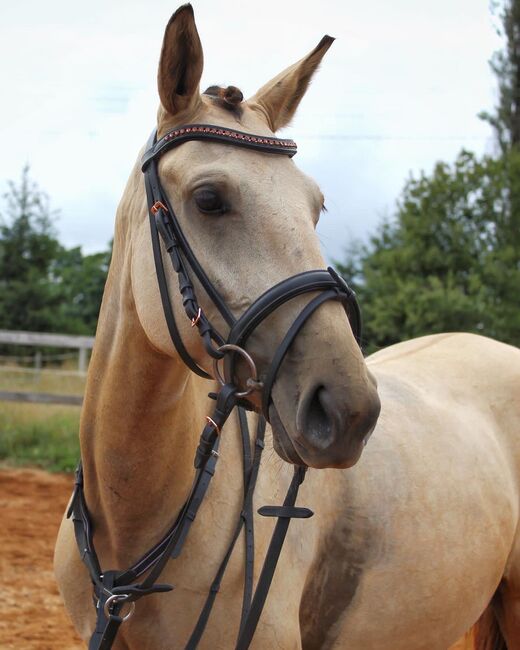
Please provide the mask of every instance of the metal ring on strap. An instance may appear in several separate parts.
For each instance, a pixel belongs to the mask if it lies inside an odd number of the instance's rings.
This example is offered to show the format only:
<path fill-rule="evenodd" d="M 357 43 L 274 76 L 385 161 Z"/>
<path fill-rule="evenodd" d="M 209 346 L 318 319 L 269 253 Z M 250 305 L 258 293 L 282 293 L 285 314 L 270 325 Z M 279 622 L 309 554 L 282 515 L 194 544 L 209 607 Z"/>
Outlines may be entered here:
<path fill-rule="evenodd" d="M 237 345 L 233 344 L 224 344 L 218 348 L 218 352 L 233 352 L 239 354 L 245 360 L 249 367 L 251 374 L 251 376 L 247 379 L 246 384 L 248 387 L 245 391 L 237 392 L 236 397 L 244 397 L 256 390 L 260 390 L 263 386 L 262 382 L 258 381 L 256 366 L 251 356 L 244 349 Z M 218 365 L 219 359 L 214 359 L 214 364 L 213 362 L 215 377 L 223 387 L 227 382 L 221 373 Z"/>
<path fill-rule="evenodd" d="M 122 601 L 126 601 L 128 597 L 128 594 L 112 594 L 105 602 L 103 610 L 106 617 L 109 618 L 111 614 L 110 609 L 113 603 L 115 604 Z M 130 605 L 130 609 L 127 614 L 122 617 L 123 622 L 128 620 L 133 614 L 135 610 L 135 603 L 136 602 L 132 601 L 128 604 Z"/>

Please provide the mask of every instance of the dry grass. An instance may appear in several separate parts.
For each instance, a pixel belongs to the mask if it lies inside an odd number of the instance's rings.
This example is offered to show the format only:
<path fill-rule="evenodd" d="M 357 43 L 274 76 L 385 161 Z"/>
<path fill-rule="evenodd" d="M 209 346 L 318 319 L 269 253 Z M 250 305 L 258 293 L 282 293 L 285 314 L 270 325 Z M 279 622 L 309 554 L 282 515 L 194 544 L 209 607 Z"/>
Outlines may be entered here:
<path fill-rule="evenodd" d="M 38 372 L 31 368 L 27 368 L 12 366 L 0 366 L 0 390 L 46 392 L 51 393 L 83 395 L 85 385 L 85 376 L 74 371 L 59 369 L 61 370 L 44 369 Z"/>

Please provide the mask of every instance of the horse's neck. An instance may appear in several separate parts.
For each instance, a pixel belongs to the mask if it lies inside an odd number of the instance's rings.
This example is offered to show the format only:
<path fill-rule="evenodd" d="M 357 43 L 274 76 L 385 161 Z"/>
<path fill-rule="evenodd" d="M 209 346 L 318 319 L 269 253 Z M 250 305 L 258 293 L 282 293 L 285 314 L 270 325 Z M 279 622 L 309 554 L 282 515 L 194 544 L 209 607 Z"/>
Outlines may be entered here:
<path fill-rule="evenodd" d="M 86 498 L 95 526 L 95 541 L 104 565 L 128 565 L 158 540 L 168 527 L 185 499 L 193 477 L 193 456 L 208 405 L 201 395 L 201 390 L 208 390 L 208 384 L 190 375 L 179 360 L 164 357 L 151 347 L 143 331 L 132 303 L 130 281 L 122 279 L 122 286 L 107 289 L 100 318 L 95 348 L 89 371 L 80 431 Z"/>

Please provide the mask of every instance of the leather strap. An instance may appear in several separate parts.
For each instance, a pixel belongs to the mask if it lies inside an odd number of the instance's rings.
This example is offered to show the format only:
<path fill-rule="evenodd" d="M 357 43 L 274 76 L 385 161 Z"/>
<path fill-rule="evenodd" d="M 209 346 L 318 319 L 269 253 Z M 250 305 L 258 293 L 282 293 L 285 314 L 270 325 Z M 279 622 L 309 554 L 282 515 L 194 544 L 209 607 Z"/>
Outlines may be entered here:
<path fill-rule="evenodd" d="M 241 514 L 244 522 L 245 536 L 244 535 L 245 550 L 244 585 L 242 607 L 239 630 L 243 627 L 250 608 L 253 595 L 254 571 L 255 546 L 254 537 L 254 524 L 253 497 L 259 471 L 262 453 L 264 449 L 264 441 L 266 426 L 266 420 L 262 417 L 258 417 L 257 430 L 255 443 L 254 456 L 248 476 L 245 476 L 248 486 L 245 494 L 243 510 Z"/>
<path fill-rule="evenodd" d="M 291 506 L 287 506 L 264 506 L 258 509 L 258 514 L 269 517 L 290 518 L 308 518 L 312 517 L 314 513 L 310 509 L 306 508 Z"/>
<path fill-rule="evenodd" d="M 300 295 L 307 293 L 332 289 L 340 290 L 336 277 L 332 276 L 329 269 L 308 271 L 298 274 L 287 279 L 270 288 L 256 300 L 250 306 L 241 316 L 233 327 L 228 337 L 228 342 L 238 345 L 243 344 L 260 323 L 284 303 Z M 353 297 L 353 292 L 348 288 L 343 290 L 350 301 Z"/>
<path fill-rule="evenodd" d="M 260 464 L 262 451 L 264 447 L 263 440 L 265 432 L 265 422 L 264 418 L 259 418 L 256 437 L 254 460 L 250 460 L 250 445 L 249 430 L 244 410 L 239 411 L 240 428 L 242 433 L 244 469 L 244 504 L 228 548 L 213 580 L 206 600 L 196 625 L 184 650 L 195 650 L 202 637 L 207 624 L 226 569 L 243 526 L 245 530 L 246 552 L 243 607 L 241 619 L 241 624 L 249 612 L 253 582 L 254 562 L 254 533 L 252 523 L 252 499 Z"/>
<path fill-rule="evenodd" d="M 294 510 L 294 506 L 300 486 L 305 477 L 306 467 L 297 466 L 294 471 L 294 475 L 282 507 L 283 515 L 279 516 L 269 546 L 255 592 L 250 610 L 244 625 L 240 631 L 235 650 L 247 650 L 252 640 L 262 611 L 266 600 L 280 554 Z M 309 509 L 307 517 L 313 515 Z"/>
<path fill-rule="evenodd" d="M 109 650 L 112 646 L 119 628 L 124 619 L 118 615 L 123 605 L 116 603 L 114 604 L 108 617 L 105 615 L 105 603 L 111 594 L 111 590 L 118 572 L 113 571 L 107 571 L 103 577 L 102 583 L 103 587 L 99 594 L 97 604 L 97 610 L 96 627 L 89 641 L 88 650 Z"/>
<path fill-rule="evenodd" d="M 297 145 L 293 140 L 277 138 L 273 136 L 261 136 L 225 127 L 221 127 L 209 124 L 191 124 L 180 126 L 166 134 L 151 147 L 148 147 L 142 158 L 142 170 L 145 171 L 151 160 L 159 158 L 165 151 L 191 140 L 200 140 L 211 141 L 223 144 L 229 144 L 250 149 L 263 153 L 283 154 L 292 157 L 297 153 Z"/>
<path fill-rule="evenodd" d="M 92 540 L 92 527 L 83 494 L 83 483 L 81 463 L 78 468 L 74 493 L 68 513 L 74 519 L 77 543 L 94 584 L 97 598 L 97 616 L 95 629 L 89 643 L 89 650 L 109 650 L 112 646 L 123 619 L 119 614 L 124 603 L 114 602 L 107 618 L 104 609 L 107 598 L 112 595 L 125 594 L 125 603 L 130 603 L 148 594 L 173 590 L 172 585 L 155 584 L 170 555 L 177 557 L 199 509 L 214 471 L 218 455 L 212 452 L 218 447 L 218 437 L 213 438 L 206 426 L 200 439 L 206 439 L 212 450 L 208 453 L 207 445 L 203 444 L 204 453 L 198 447 L 198 454 L 202 453 L 206 461 L 198 472 L 190 496 L 178 517 L 172 532 L 127 571 L 105 571 L 102 575 Z M 254 457 L 249 466 L 244 465 L 244 504 L 230 544 L 213 581 L 205 604 L 185 650 L 195 650 L 202 637 L 224 574 L 243 525 L 246 529 L 246 565 L 244 579 L 244 595 L 239 634 L 245 638 L 253 634 L 263 607 L 290 520 L 294 517 L 310 517 L 314 513 L 306 508 L 293 508 L 297 493 L 306 469 L 297 467 L 283 506 L 265 506 L 258 511 L 261 515 L 279 517 L 266 557 L 258 585 L 251 604 L 254 568 L 254 547 L 252 523 L 252 502 L 264 444 L 265 420 L 259 417 Z M 222 422 L 227 410 L 232 408 L 232 396 L 237 391 L 235 387 L 225 386 L 214 414 L 218 422 Z M 249 445 L 248 429 L 243 426 L 245 416 L 242 412 L 241 425 L 243 445 Z M 139 584 L 128 584 L 147 570 L 149 575 Z M 248 520 L 252 524 L 248 530 Z"/>
<path fill-rule="evenodd" d="M 258 326 L 281 305 L 295 297 L 307 293 L 321 291 L 319 295 L 310 301 L 299 314 L 276 351 L 265 379 L 262 391 L 262 413 L 269 422 L 269 408 L 273 385 L 280 367 L 292 343 L 304 324 L 319 306 L 328 300 L 340 300 L 344 306 L 357 342 L 361 339 L 361 322 L 355 294 L 331 268 L 326 270 L 308 271 L 289 278 L 270 288 L 255 301 L 235 323 L 228 337 L 229 342 L 244 348 L 249 337 Z M 230 378 L 234 377 L 234 366 L 236 355 L 228 354 L 225 359 L 226 376 Z"/>
<path fill-rule="evenodd" d="M 163 310 L 169 333 L 173 344 L 179 355 L 188 368 L 200 376 L 209 379 L 212 377 L 197 365 L 187 351 L 185 347 L 177 327 L 169 295 L 167 283 L 160 245 L 159 236 L 154 214 L 150 211 L 149 216 L 151 233 L 152 247 L 154 258 L 157 278 Z M 152 192 L 148 177 L 145 177 L 145 184 L 149 205 L 153 198 Z"/>
<path fill-rule="evenodd" d="M 282 342 L 278 347 L 270 365 L 267 375 L 264 381 L 264 386 L 262 392 L 262 412 L 267 420 L 269 417 L 269 408 L 271 400 L 272 389 L 280 367 L 292 343 L 305 323 L 315 310 L 319 308 L 323 303 L 329 300 L 334 299 L 345 300 L 344 296 L 333 289 L 322 293 L 308 303 L 295 320 L 287 332 Z"/>
<path fill-rule="evenodd" d="M 170 585 L 155 584 L 171 554 L 174 558 L 179 555 L 190 528 L 204 499 L 218 460 L 218 434 L 213 425 L 208 423 L 201 434 L 201 442 L 197 450 L 198 467 L 191 492 L 173 527 L 167 536 L 132 567 L 124 572 L 106 571 L 102 573 L 93 542 L 92 527 L 83 492 L 83 475 L 81 462 L 78 467 L 73 495 L 67 515 L 73 519 L 77 545 L 82 559 L 89 571 L 98 598 L 96 627 L 89 644 L 89 650 L 109 650 L 123 620 L 117 616 L 121 604 L 113 603 L 108 619 L 104 611 L 104 604 L 110 595 L 123 594 L 127 596 L 125 603 L 136 601 L 147 594 L 168 591 L 174 588 Z M 236 404 L 236 387 L 229 385 L 223 387 L 219 394 L 212 419 L 220 430 Z M 132 583 L 136 578 L 147 570 L 149 575 L 139 584 Z"/>

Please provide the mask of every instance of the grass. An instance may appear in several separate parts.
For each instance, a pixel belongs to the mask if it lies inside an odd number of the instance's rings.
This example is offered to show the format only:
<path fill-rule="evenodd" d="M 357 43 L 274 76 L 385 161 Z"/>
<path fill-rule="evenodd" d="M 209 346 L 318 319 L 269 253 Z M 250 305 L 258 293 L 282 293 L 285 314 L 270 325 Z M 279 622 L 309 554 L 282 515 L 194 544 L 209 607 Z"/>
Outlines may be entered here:
<path fill-rule="evenodd" d="M 78 436 L 80 407 L 55 405 L 8 402 L 0 402 L 0 462 L 12 466 L 35 466 L 51 471 L 73 471 L 79 459 L 79 445 Z M 42 371 L 39 375 L 0 368 L 0 388 L 6 390 L 20 390 L 69 394 L 82 394 L 84 387 L 84 377 L 58 373 L 51 371 Z"/>
<path fill-rule="evenodd" d="M 45 392 L 49 393 L 68 394 L 74 394 L 79 395 L 83 394 L 85 385 L 85 377 L 74 372 L 66 371 L 44 370 L 37 373 L 32 369 L 17 367 L 5 367 L 0 366 L 0 390 Z"/>

